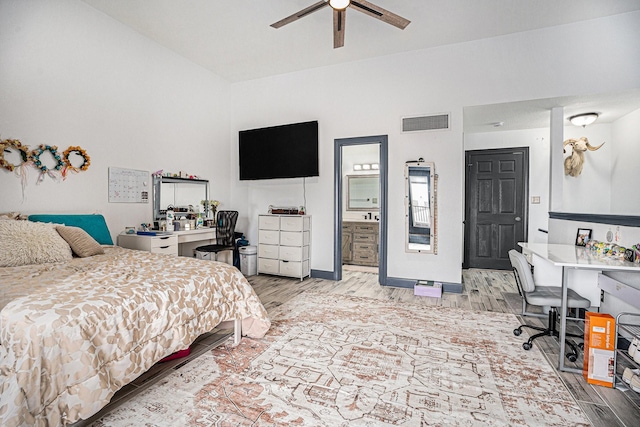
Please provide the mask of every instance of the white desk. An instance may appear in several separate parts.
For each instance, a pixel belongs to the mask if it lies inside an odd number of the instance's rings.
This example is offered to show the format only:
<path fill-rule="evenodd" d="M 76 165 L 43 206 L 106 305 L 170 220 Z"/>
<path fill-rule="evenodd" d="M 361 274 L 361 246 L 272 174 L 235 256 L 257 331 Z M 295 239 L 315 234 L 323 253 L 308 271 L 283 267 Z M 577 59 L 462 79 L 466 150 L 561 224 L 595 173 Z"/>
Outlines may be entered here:
<path fill-rule="evenodd" d="M 123 247 L 161 253 L 170 253 L 182 256 L 193 257 L 195 248 L 197 247 L 216 243 L 216 228 L 201 228 L 201 229 L 174 231 L 171 235 L 157 236 L 148 236 L 133 234 L 125 234 L 123 233 L 118 236 L 118 244 Z M 177 247 L 172 246 L 177 244 Z"/>
<path fill-rule="evenodd" d="M 562 268 L 562 297 L 560 310 L 561 314 L 559 337 L 560 347 L 558 370 L 578 373 L 582 373 L 582 369 L 576 369 L 564 367 L 566 328 L 566 319 L 567 291 L 569 279 L 569 270 L 574 269 L 579 269 L 597 271 L 623 271 L 640 273 L 640 264 L 633 263 L 619 259 L 593 255 L 591 251 L 584 248 L 571 245 L 558 244 L 526 243 L 520 242 L 519 246 L 548 261 L 554 265 Z"/>

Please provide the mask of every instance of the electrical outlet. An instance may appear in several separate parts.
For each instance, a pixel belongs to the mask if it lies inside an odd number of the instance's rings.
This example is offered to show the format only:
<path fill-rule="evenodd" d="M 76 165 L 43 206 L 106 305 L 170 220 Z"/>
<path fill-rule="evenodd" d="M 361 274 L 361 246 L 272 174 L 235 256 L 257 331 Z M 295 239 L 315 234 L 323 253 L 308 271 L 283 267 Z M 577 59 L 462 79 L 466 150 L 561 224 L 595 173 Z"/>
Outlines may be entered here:
<path fill-rule="evenodd" d="M 540 196 L 532 196 L 531 199 L 531 203 L 534 204 L 540 204 Z"/>

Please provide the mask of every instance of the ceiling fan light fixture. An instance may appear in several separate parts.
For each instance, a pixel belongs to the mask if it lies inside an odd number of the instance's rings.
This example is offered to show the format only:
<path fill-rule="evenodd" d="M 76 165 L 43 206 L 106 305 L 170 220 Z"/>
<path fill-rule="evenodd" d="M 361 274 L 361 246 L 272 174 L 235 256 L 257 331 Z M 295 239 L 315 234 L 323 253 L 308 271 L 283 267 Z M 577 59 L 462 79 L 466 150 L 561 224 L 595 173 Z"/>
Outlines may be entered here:
<path fill-rule="evenodd" d="M 600 114 L 593 112 L 586 113 L 575 115 L 570 117 L 569 120 L 573 125 L 578 126 L 586 127 L 586 126 L 591 124 L 596 121 Z"/>
<path fill-rule="evenodd" d="M 329 0 L 329 5 L 335 10 L 343 10 L 347 8 L 350 4 L 350 0 Z"/>

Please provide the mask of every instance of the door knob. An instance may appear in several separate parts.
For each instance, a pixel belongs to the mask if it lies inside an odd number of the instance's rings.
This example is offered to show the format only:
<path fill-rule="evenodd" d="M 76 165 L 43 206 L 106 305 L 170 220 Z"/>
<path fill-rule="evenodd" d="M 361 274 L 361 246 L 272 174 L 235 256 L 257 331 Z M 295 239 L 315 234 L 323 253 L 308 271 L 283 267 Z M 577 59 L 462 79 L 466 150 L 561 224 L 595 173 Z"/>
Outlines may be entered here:
<path fill-rule="evenodd" d="M 521 221 L 521 218 L 520 217 L 516 217 L 515 220 L 515 221 L 519 221 L 517 222 Z"/>

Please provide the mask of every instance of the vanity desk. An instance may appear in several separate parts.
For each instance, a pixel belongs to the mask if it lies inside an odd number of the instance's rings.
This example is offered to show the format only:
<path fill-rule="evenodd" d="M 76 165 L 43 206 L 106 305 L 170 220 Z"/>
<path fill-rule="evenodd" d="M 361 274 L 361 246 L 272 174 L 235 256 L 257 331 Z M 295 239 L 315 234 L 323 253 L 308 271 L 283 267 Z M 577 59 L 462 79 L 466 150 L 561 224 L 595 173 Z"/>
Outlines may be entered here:
<path fill-rule="evenodd" d="M 559 280 L 562 290 L 560 313 L 560 320 L 559 343 L 560 347 L 558 369 L 566 372 L 582 373 L 582 370 L 565 367 L 564 362 L 567 312 L 566 308 L 567 300 L 567 288 L 574 288 L 578 293 L 592 301 L 592 306 L 599 306 L 598 272 L 607 271 L 620 271 L 640 273 L 640 264 L 619 259 L 595 255 L 587 249 L 573 245 L 561 244 L 528 243 L 522 242 L 517 244 L 522 248 L 523 252 L 532 262 L 536 272 L 533 278 L 545 267 L 540 261 L 559 269 Z M 575 273 L 591 273 L 592 280 L 587 276 L 579 276 Z"/>
<path fill-rule="evenodd" d="M 347 220 L 342 222 L 342 246 L 343 264 L 351 264 L 377 267 L 379 262 L 378 257 L 379 231 L 379 222 L 374 220 Z"/>
<path fill-rule="evenodd" d="M 129 234 L 123 233 L 118 236 L 118 245 L 125 248 L 149 251 L 155 253 L 161 253 L 191 257 L 195 256 L 195 248 L 202 246 L 216 243 L 216 228 L 201 228 L 192 230 L 173 231 L 172 234 L 152 236 L 148 235 Z"/>

